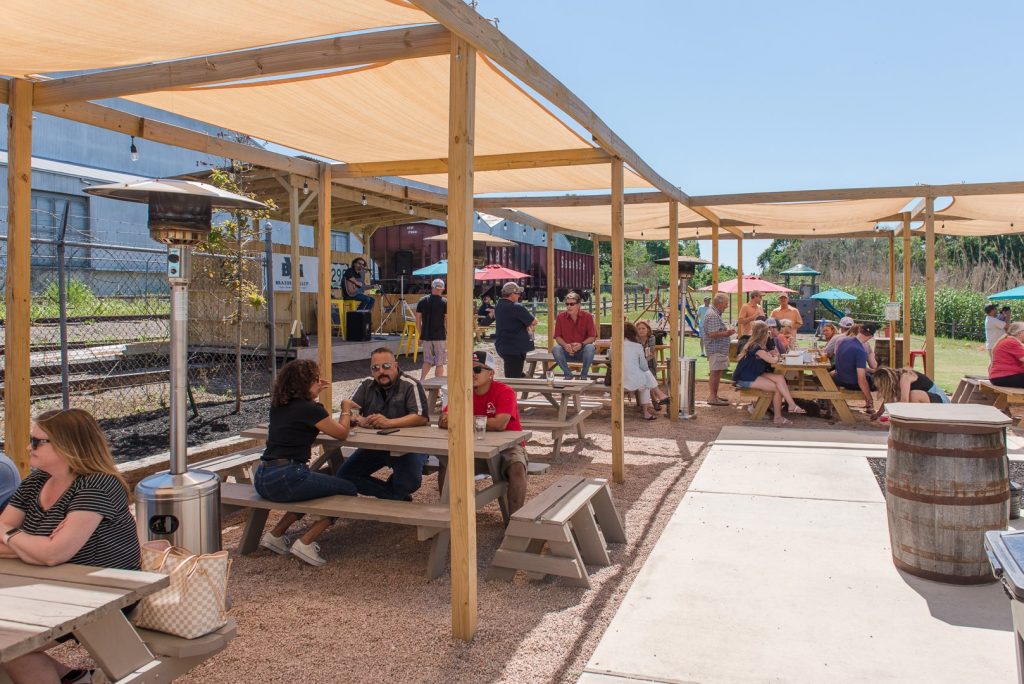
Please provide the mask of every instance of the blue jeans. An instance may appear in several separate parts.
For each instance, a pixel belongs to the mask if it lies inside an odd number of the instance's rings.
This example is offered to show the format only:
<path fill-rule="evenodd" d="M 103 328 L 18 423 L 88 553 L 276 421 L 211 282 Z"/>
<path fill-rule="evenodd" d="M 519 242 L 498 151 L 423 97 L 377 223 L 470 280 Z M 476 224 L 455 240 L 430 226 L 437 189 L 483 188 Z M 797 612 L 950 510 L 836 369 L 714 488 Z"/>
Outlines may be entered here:
<path fill-rule="evenodd" d="M 323 473 L 311 471 L 307 465 L 297 463 L 293 465 L 271 466 L 259 465 L 254 476 L 254 487 L 260 496 L 271 501 L 280 502 L 303 501 L 333 495 L 343 495 L 356 496 L 357 488 L 351 481 Z"/>
<path fill-rule="evenodd" d="M 426 454 L 416 453 L 407 453 L 393 458 L 387 451 L 360 449 L 355 450 L 343 463 L 337 472 L 337 476 L 353 483 L 360 494 L 386 499 L 403 500 L 419 489 L 422 482 L 423 468 L 428 458 Z M 373 477 L 374 472 L 389 466 L 393 470 L 391 475 L 386 481 Z"/>
<path fill-rule="evenodd" d="M 374 304 L 375 299 L 363 293 L 358 293 L 351 297 L 345 297 L 345 299 L 359 301 L 360 303 L 357 310 L 371 310 Z"/>
<path fill-rule="evenodd" d="M 596 351 L 595 345 L 591 344 L 586 344 L 577 352 L 573 354 L 568 354 L 563 346 L 559 345 L 555 345 L 552 351 L 553 358 L 566 378 L 571 378 L 572 374 L 567 365 L 568 361 L 582 363 L 581 379 L 588 379 L 590 366 L 594 358 Z"/>

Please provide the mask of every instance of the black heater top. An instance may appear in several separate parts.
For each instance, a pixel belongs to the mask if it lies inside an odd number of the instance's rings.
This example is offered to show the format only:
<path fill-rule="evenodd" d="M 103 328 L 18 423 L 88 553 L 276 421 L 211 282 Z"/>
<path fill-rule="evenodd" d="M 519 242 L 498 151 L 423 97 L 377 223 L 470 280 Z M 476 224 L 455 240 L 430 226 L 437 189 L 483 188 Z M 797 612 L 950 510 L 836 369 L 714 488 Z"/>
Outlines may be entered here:
<path fill-rule="evenodd" d="M 710 261 L 696 257 L 684 255 L 679 255 L 676 257 L 679 267 L 679 277 L 687 280 L 692 279 L 695 274 L 696 266 L 702 264 L 711 264 Z M 672 256 L 657 259 L 654 263 L 665 265 L 670 264 Z"/>

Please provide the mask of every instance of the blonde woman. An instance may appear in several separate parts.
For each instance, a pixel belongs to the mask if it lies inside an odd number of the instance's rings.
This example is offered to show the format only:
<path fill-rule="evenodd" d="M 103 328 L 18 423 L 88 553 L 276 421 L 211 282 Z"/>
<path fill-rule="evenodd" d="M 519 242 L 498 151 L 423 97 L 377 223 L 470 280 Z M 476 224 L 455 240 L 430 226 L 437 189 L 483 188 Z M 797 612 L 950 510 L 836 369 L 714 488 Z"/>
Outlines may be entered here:
<path fill-rule="evenodd" d="M 129 510 L 129 490 L 114 461 L 106 441 L 96 421 L 88 412 L 77 409 L 41 413 L 30 427 L 29 463 L 33 470 L 21 484 L 0 516 L 0 557 L 17 558 L 28 564 L 52 566 L 67 563 L 133 570 L 140 569 L 140 548 L 134 519 Z M 13 682 L 70 682 L 89 681 L 89 671 L 74 671 L 43 652 L 55 644 L 48 644 L 41 649 L 4 663 L 3 667 Z"/>
<path fill-rule="evenodd" d="M 934 404 L 950 403 L 946 393 L 924 374 L 910 369 L 895 369 L 883 366 L 878 368 L 874 374 L 874 383 L 880 398 L 880 402 L 878 408 L 872 417 L 877 419 L 883 412 L 886 402 L 936 403 Z"/>
<path fill-rule="evenodd" d="M 791 414 L 803 414 L 807 412 L 797 405 L 791 394 L 784 375 L 771 372 L 771 366 L 779 361 L 779 354 L 776 350 L 768 351 L 767 347 L 770 334 L 768 324 L 762 321 L 756 321 L 751 324 L 751 336 L 739 353 L 739 361 L 733 373 L 734 384 L 741 389 L 753 388 L 773 393 L 774 423 L 778 426 L 787 425 L 793 423 L 782 415 L 782 401 L 786 400 Z"/>

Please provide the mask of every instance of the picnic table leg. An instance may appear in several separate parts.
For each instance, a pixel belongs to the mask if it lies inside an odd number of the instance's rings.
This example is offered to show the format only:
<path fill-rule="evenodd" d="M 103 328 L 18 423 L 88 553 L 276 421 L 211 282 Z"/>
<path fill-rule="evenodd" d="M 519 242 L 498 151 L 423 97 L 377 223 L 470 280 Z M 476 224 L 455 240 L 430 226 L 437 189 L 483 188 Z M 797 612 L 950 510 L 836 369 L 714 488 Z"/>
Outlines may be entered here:
<path fill-rule="evenodd" d="M 103 617 L 80 628 L 73 633 L 76 637 L 111 681 L 117 681 L 150 663 L 155 659 L 125 615 L 119 610 L 112 610 Z"/>
<path fill-rule="evenodd" d="M 589 503 L 571 518 L 573 530 L 581 556 L 587 563 L 607 566 L 611 564 L 605 540 L 595 519 L 593 507 Z"/>
<path fill-rule="evenodd" d="M 614 543 L 625 543 L 626 539 L 624 525 L 612 499 L 609 487 L 606 483 L 603 488 L 595 494 L 591 501 L 594 509 L 597 522 L 600 526 L 606 541 Z"/>
<path fill-rule="evenodd" d="M 831 398 L 831 402 L 841 422 L 847 424 L 855 423 L 854 417 L 846 400 L 842 398 Z M 814 373 L 823 389 L 828 392 L 839 393 L 840 391 L 834 380 L 828 370 L 823 368 L 815 368 Z"/>
<path fill-rule="evenodd" d="M 544 539 L 533 539 L 528 537 L 510 536 L 506 534 L 499 548 L 503 550 L 517 552 L 526 552 L 532 554 L 540 554 L 545 543 Z M 492 563 L 487 575 L 487 579 L 499 579 L 509 581 L 513 579 L 518 569 L 514 568 L 497 566 Z"/>
<path fill-rule="evenodd" d="M 428 560 L 426 575 L 428 579 L 434 579 L 443 574 L 447 560 L 451 537 L 450 530 L 446 528 L 436 535 L 431 544 L 431 548 Z"/>
<path fill-rule="evenodd" d="M 269 510 L 260 508 L 249 508 L 248 515 L 239 546 L 239 554 L 244 555 L 251 553 L 257 549 L 267 520 L 269 515 Z"/>
<path fill-rule="evenodd" d="M 754 406 L 754 410 L 752 416 L 753 419 L 758 420 L 763 419 L 771 402 L 771 396 L 764 395 L 759 396 Z"/>
<path fill-rule="evenodd" d="M 501 456 L 499 452 L 495 457 L 488 459 L 487 463 L 488 471 L 492 479 L 492 483 L 497 484 L 504 481 L 501 471 Z M 507 487 L 505 493 L 497 499 L 498 501 L 504 525 L 508 524 L 510 517 Z"/>

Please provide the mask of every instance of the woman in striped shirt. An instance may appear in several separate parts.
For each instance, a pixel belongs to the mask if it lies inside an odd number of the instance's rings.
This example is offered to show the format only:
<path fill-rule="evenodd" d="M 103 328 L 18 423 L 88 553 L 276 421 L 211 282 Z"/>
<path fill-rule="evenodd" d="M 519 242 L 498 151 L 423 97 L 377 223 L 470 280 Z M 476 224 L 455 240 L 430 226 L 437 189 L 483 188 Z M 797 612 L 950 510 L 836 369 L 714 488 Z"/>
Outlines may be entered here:
<path fill-rule="evenodd" d="M 0 557 L 15 557 L 26 563 L 51 566 L 68 562 L 85 565 L 136 570 L 140 569 L 140 548 L 134 520 L 129 510 L 129 492 L 127 484 L 118 471 L 106 441 L 95 419 L 81 408 L 45 412 L 37 417 L 30 430 L 29 463 L 33 470 L 21 484 L 0 516 Z M 85 681 L 79 674 L 44 653 L 45 648 L 3 664 L 13 682 Z"/>

